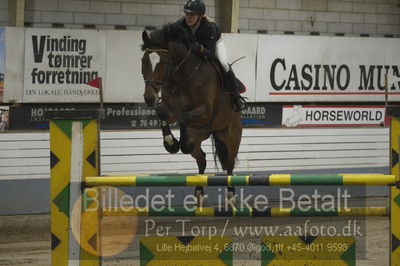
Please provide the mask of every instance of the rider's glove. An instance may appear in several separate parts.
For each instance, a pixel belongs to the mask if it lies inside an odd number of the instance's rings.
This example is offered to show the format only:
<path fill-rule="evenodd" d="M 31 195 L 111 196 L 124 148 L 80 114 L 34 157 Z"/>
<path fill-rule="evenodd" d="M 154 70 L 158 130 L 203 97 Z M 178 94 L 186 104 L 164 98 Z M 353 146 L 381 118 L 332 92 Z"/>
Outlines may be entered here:
<path fill-rule="evenodd" d="M 197 42 L 196 42 L 192 44 L 191 43 L 190 47 L 192 50 L 193 51 L 198 53 L 202 53 L 204 50 L 204 46 Z"/>

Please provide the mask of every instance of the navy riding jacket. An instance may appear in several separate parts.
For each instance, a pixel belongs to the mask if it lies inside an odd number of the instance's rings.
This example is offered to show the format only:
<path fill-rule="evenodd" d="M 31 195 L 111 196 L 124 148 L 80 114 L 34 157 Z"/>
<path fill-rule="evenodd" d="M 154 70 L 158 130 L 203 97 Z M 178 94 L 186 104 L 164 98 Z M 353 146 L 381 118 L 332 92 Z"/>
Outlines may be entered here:
<path fill-rule="evenodd" d="M 206 17 L 202 17 L 199 26 L 194 35 L 191 29 L 187 24 L 184 17 L 180 19 L 175 23 L 184 28 L 188 34 L 191 42 L 197 42 L 202 45 L 203 45 L 204 49 L 201 55 L 206 58 L 211 59 L 215 58 L 216 42 L 221 38 L 221 32 L 217 25 L 213 22 L 209 21 Z"/>

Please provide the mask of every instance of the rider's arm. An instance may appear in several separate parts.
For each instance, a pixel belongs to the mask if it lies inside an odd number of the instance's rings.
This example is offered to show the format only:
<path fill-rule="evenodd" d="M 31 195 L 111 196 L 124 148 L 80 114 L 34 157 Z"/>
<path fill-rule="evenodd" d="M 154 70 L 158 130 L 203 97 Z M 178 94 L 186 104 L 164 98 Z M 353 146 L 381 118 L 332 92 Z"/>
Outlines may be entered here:
<path fill-rule="evenodd" d="M 201 40 L 199 40 L 201 47 L 199 46 L 196 47 L 197 51 L 196 52 L 200 55 L 207 59 L 214 59 L 215 57 L 216 43 L 219 38 L 220 38 L 221 34 L 220 30 L 219 29 L 214 22 L 206 21 L 202 27 L 200 34 L 202 36 L 199 36 Z"/>

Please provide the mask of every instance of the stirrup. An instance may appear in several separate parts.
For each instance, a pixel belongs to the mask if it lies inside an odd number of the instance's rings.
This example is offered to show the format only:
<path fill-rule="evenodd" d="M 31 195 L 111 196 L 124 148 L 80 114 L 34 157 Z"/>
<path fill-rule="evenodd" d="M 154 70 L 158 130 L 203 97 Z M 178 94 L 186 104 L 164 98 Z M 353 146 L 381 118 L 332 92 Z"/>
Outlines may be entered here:
<path fill-rule="evenodd" d="M 235 112 L 239 112 L 243 111 L 246 107 L 246 102 L 244 98 L 240 96 L 236 96 L 238 97 L 235 97 L 233 105 L 233 108 Z"/>

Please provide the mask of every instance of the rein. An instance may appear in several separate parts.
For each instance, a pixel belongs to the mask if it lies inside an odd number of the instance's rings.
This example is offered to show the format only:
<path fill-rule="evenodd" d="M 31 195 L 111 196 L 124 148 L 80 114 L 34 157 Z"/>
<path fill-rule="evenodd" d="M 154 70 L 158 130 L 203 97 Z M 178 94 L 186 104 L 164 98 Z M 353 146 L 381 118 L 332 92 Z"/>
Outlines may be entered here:
<path fill-rule="evenodd" d="M 168 57 L 168 63 L 167 70 L 163 79 L 161 80 L 145 80 L 145 84 L 148 86 L 151 86 L 155 88 L 154 85 L 161 85 L 159 88 L 160 92 L 167 85 L 170 80 L 182 67 L 189 57 L 192 51 L 192 48 L 190 48 L 184 57 L 177 66 L 174 66 L 172 59 L 167 49 L 153 49 L 147 48 L 146 51 L 153 52 L 163 52 L 167 53 Z M 211 117 L 207 125 L 200 128 L 211 131 L 212 125 L 216 119 L 217 115 L 222 107 L 225 100 L 225 96 L 223 90 L 220 93 L 217 105 L 213 110 Z M 189 77 L 189 81 L 195 78 L 201 65 L 204 62 L 200 61 L 193 69 Z"/>
<path fill-rule="evenodd" d="M 171 73 L 169 78 L 173 76 L 182 66 L 190 55 L 192 50 L 192 48 L 190 48 L 185 56 L 178 65 L 179 66 L 175 67 L 173 72 Z M 172 63 L 172 58 L 171 61 Z"/>

